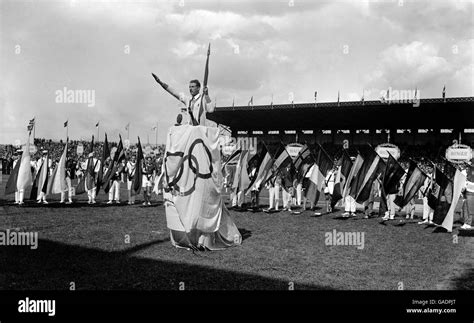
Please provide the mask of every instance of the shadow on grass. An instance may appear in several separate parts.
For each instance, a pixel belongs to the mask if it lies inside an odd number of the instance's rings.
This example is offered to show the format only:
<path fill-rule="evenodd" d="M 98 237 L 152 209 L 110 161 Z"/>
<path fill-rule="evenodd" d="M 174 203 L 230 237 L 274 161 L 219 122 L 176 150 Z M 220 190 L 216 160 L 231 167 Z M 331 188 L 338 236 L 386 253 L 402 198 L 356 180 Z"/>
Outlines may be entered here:
<path fill-rule="evenodd" d="M 71 204 L 60 203 L 56 201 L 50 202 L 48 204 L 38 203 L 34 201 L 25 201 L 23 205 L 18 205 L 13 202 L 9 201 L 4 201 L 4 203 L 0 202 L 0 206 L 12 207 L 20 210 L 23 208 L 41 208 L 64 209 L 70 209 L 87 207 L 88 208 L 97 208 L 130 207 L 139 207 L 146 208 L 160 206 L 164 205 L 162 201 L 156 201 L 152 202 L 150 206 L 145 206 L 141 203 L 137 203 L 133 205 L 128 205 L 127 201 L 123 201 L 117 205 L 117 203 L 109 204 L 105 201 L 98 202 L 95 204 L 88 204 L 87 201 L 75 201 Z"/>
<path fill-rule="evenodd" d="M 474 269 L 469 269 L 462 275 L 453 279 L 454 289 L 457 290 L 470 290 L 470 291 L 474 290 Z"/>
<path fill-rule="evenodd" d="M 178 290 L 180 282 L 184 282 L 187 290 L 288 290 L 288 281 L 239 272 L 220 269 L 183 262 L 184 253 L 189 253 L 189 258 L 194 257 L 192 253 L 186 250 L 177 249 L 176 253 L 181 262 L 176 262 L 157 259 L 151 259 L 134 256 L 135 252 L 166 242 L 168 240 L 156 240 L 121 251 L 107 251 L 79 246 L 60 243 L 53 241 L 39 239 L 38 244 L 38 249 L 33 250 L 26 246 L 0 248 L 0 259 L 2 259 L 2 270 L 0 274 L 1 289 L 10 290 L 68 290 L 72 281 L 75 285 L 77 290 Z M 296 289 L 332 289 L 325 286 L 295 284 Z M 222 252 L 231 252 L 230 249 Z M 247 230 L 244 235 L 248 234 Z"/>
<path fill-rule="evenodd" d="M 252 232 L 248 230 L 242 228 L 238 228 L 239 231 L 242 237 L 242 241 L 243 241 L 251 237 L 252 236 Z"/>

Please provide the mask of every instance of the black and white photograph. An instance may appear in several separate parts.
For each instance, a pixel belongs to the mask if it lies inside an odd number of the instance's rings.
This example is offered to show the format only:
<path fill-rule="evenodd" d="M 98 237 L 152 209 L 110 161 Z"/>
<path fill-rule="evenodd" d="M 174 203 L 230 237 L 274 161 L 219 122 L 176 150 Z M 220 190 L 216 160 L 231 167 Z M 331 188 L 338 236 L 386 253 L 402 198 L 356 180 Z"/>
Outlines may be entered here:
<path fill-rule="evenodd" d="M 169 0 L 0 0 L 0 322 L 45 320 L 141 320 L 151 315 L 153 319 L 219 320 L 274 319 L 300 320 L 304 317 L 339 319 L 372 319 L 473 321 L 474 313 L 474 0 Z"/>

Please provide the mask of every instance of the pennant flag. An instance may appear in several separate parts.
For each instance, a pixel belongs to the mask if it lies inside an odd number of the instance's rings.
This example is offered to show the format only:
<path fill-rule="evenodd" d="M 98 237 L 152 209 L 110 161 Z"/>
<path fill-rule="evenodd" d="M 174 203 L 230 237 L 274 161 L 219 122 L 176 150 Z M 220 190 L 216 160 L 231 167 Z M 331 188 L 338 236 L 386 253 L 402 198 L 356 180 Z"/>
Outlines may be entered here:
<path fill-rule="evenodd" d="M 104 190 L 107 194 L 109 192 L 112 182 L 112 177 L 114 173 L 115 172 L 116 172 L 118 167 L 122 160 L 125 156 L 121 135 L 119 135 L 119 143 L 109 166 L 105 174 L 102 182 L 104 186 Z"/>
<path fill-rule="evenodd" d="M 380 189 L 381 193 L 380 200 L 379 215 L 383 215 L 388 210 L 387 201 L 387 195 L 399 193 L 397 192 L 399 191 L 398 187 L 402 178 L 405 174 L 405 170 L 403 168 L 393 156 L 389 152 L 389 155 L 386 166 L 380 181 L 381 183 Z"/>
<path fill-rule="evenodd" d="M 409 162 L 409 166 L 402 189 L 402 194 L 397 196 L 394 201 L 395 205 L 396 204 L 401 208 L 407 205 L 410 200 L 412 200 L 419 190 L 423 185 L 427 177 L 427 176 L 417 165 L 414 161 L 410 160 Z"/>
<path fill-rule="evenodd" d="M 315 90 L 314 95 L 315 103 L 317 100 L 317 90 L 316 92 Z"/>
<path fill-rule="evenodd" d="M 444 162 L 443 168 L 443 172 L 452 182 L 453 180 L 457 169 L 449 161 L 445 159 Z"/>
<path fill-rule="evenodd" d="M 444 195 L 444 191 L 447 187 L 450 181 L 448 177 L 436 166 L 434 166 L 433 176 L 433 180 L 431 190 L 427 194 L 428 200 L 428 204 L 435 212 L 437 208 L 442 196 Z"/>
<path fill-rule="evenodd" d="M 357 203 L 361 204 L 368 200 L 369 198 L 373 183 L 377 178 L 383 171 L 385 167 L 385 163 L 381 157 L 376 153 L 376 155 L 369 168 L 365 175 L 357 195 L 355 199 Z"/>
<path fill-rule="evenodd" d="M 99 122 L 97 122 L 95 126 L 95 127 L 99 127 Z"/>
<path fill-rule="evenodd" d="M 250 160 L 256 160 L 254 163 L 258 165 L 255 171 L 255 175 L 252 177 L 250 187 L 254 186 L 256 190 L 261 190 L 263 184 L 271 173 L 271 168 L 273 164 L 273 159 L 267 149 L 266 145 L 262 141 L 262 143 L 257 152 L 257 154 Z M 249 160 L 249 165 L 251 162 Z"/>
<path fill-rule="evenodd" d="M 30 199 L 32 200 L 36 200 L 37 198 L 38 192 L 39 180 L 40 174 L 43 166 L 42 159 L 37 162 L 41 161 L 41 163 L 38 170 L 36 172 L 33 180 L 33 184 L 30 193 Z"/>
<path fill-rule="evenodd" d="M 289 165 L 292 161 L 292 159 L 285 147 L 282 143 L 280 143 L 277 149 L 276 153 L 273 157 L 277 156 L 274 162 L 274 166 L 276 171 Z"/>
<path fill-rule="evenodd" d="M 139 194 L 141 190 L 142 184 L 143 170 L 143 166 L 142 166 L 144 158 L 141 142 L 139 136 L 138 138 L 138 146 L 136 163 L 134 176 L 132 182 L 132 189 L 133 187 L 132 193 L 135 194 Z"/>
<path fill-rule="evenodd" d="M 319 149 L 312 172 L 305 188 L 305 197 L 316 205 L 323 190 L 325 183 L 325 178 L 327 173 L 333 166 L 333 161 L 319 144 Z"/>
<path fill-rule="evenodd" d="M 17 162 L 19 165 L 16 181 L 16 191 L 25 190 L 32 185 L 31 162 L 29 150 L 30 136 L 25 145 L 21 159 Z"/>
<path fill-rule="evenodd" d="M 304 164 L 313 164 L 315 161 L 314 156 L 311 152 L 311 150 L 309 146 L 308 145 L 304 145 L 301 149 L 293 162 L 296 174 L 296 175 L 299 181 L 301 179 L 306 175 L 303 168 Z M 305 170 L 308 170 L 307 166 Z"/>
<path fill-rule="evenodd" d="M 154 131 L 158 128 L 157 127 L 156 125 L 154 126 L 153 126 L 151 130 Z"/>
<path fill-rule="evenodd" d="M 232 186 L 233 191 L 237 194 L 237 193 L 242 192 L 250 185 L 250 179 L 247 171 L 248 157 L 249 153 L 247 150 L 243 150 L 238 161 L 234 178 Z"/>
<path fill-rule="evenodd" d="M 17 182 L 21 161 L 19 158 L 16 162 L 14 167 L 10 175 L 6 185 L 5 191 L 5 195 L 12 194 L 13 192 L 14 194 L 17 189 Z"/>
<path fill-rule="evenodd" d="M 333 192 L 332 201 L 334 206 L 342 197 L 343 189 L 352 167 L 352 162 L 346 150 L 347 149 L 343 149 L 342 155 L 339 161 L 339 165 L 337 171 Z"/>
<path fill-rule="evenodd" d="M 226 160 L 223 164 L 222 168 L 224 168 L 227 164 L 231 163 L 238 162 L 238 159 L 242 151 L 243 150 L 237 149 L 226 159 Z"/>
<path fill-rule="evenodd" d="M 95 169 L 96 165 L 94 164 L 93 157 L 88 157 L 87 166 L 86 165 L 85 184 L 85 188 L 86 190 L 90 190 L 94 188 L 95 186 Z M 94 143 L 94 136 L 92 135 L 91 145 L 90 149 L 90 153 L 94 152 L 93 151 Z"/>
<path fill-rule="evenodd" d="M 342 197 L 344 198 L 351 193 L 351 187 L 353 182 L 354 182 L 357 175 L 364 161 L 364 160 L 360 154 L 358 154 L 355 161 L 352 166 L 348 176 L 347 177 L 344 187 Z"/>
<path fill-rule="evenodd" d="M 38 187 L 39 193 L 43 192 L 43 193 L 47 194 L 48 192 L 49 169 L 49 151 L 45 158 L 43 161 L 41 166 L 41 170 L 39 174 Z"/>
<path fill-rule="evenodd" d="M 125 126 L 125 130 L 128 131 L 129 129 L 130 123 L 129 123 Z"/>
<path fill-rule="evenodd" d="M 443 89 L 442 94 L 442 98 L 445 99 L 446 95 L 446 86 L 444 86 Z"/>
<path fill-rule="evenodd" d="M 441 225 L 445 218 L 449 210 L 451 204 L 453 200 L 453 183 L 446 174 L 436 167 L 435 176 L 431 193 L 428 197 L 428 203 L 434 211 L 433 218 L 433 222 L 436 224 Z"/>
<path fill-rule="evenodd" d="M 67 127 L 68 125 L 68 119 L 65 123 L 64 121 L 64 127 Z"/>
<path fill-rule="evenodd" d="M 441 225 L 443 227 L 449 232 L 452 232 L 453 224 L 454 212 L 458 203 L 461 193 L 462 189 L 466 186 L 466 176 L 460 171 L 456 169 L 454 177 L 453 189 L 452 202 L 446 215 Z"/>
<path fill-rule="evenodd" d="M 105 137 L 103 151 L 101 160 L 101 164 L 99 170 L 96 183 L 96 193 L 98 193 L 101 187 L 106 184 L 105 181 L 104 171 L 105 163 L 106 159 L 110 156 L 110 149 L 108 143 L 107 133 L 105 133 Z"/>
<path fill-rule="evenodd" d="M 249 106 L 253 105 L 253 96 L 252 96 L 248 103 L 248 107 Z"/>
<path fill-rule="evenodd" d="M 67 141 L 62 155 L 60 159 L 58 164 L 56 165 L 55 169 L 51 178 L 52 186 L 51 193 L 55 194 L 63 192 L 67 189 L 66 178 L 66 166 L 67 150 L 68 144 Z"/>
<path fill-rule="evenodd" d="M 377 157 L 378 155 L 373 148 L 369 145 L 370 148 L 363 158 L 363 162 L 357 174 L 351 184 L 350 195 L 355 199 L 362 187 L 367 174 L 373 165 L 374 161 L 378 161 Z"/>
<path fill-rule="evenodd" d="M 34 118 L 30 120 L 28 126 L 27 125 L 27 130 L 31 132 L 33 129 L 35 125 L 35 118 Z"/>

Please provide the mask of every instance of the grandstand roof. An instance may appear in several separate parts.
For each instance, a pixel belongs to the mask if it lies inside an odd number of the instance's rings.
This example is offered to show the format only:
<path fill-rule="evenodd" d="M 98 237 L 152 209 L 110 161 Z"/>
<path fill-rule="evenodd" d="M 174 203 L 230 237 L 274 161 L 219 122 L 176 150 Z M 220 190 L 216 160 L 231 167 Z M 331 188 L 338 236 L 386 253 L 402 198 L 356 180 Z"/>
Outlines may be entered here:
<path fill-rule="evenodd" d="M 233 130 L 281 130 L 286 129 L 299 130 L 322 129 L 365 129 L 388 128 L 426 129 L 439 128 L 474 128 L 474 97 L 459 97 L 455 98 L 442 98 L 420 99 L 419 107 L 411 103 L 399 103 L 375 101 L 328 102 L 324 103 L 279 104 L 254 106 L 216 107 L 215 111 L 207 115 L 209 119 L 221 124 L 228 126 Z"/>

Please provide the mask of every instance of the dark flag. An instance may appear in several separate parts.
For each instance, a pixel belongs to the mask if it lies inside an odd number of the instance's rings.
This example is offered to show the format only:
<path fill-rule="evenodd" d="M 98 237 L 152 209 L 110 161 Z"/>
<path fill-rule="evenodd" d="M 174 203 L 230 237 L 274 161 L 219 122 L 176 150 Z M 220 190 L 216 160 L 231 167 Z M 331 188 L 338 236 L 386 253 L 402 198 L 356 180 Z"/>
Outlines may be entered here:
<path fill-rule="evenodd" d="M 447 179 L 449 180 L 441 196 L 437 207 L 434 211 L 433 218 L 433 222 L 439 225 L 442 224 L 450 208 L 453 201 L 454 185 L 453 181 L 456 173 L 456 169 L 449 161 L 445 159 L 443 167 L 443 174 L 445 174 Z"/>
<path fill-rule="evenodd" d="M 95 185 L 95 175 L 94 177 L 95 166 L 93 161 L 93 157 L 88 157 L 88 161 L 87 166 L 85 177 L 85 183 L 88 190 L 92 189 Z M 94 143 L 94 136 L 92 135 L 91 145 L 89 153 L 93 153 Z"/>
<path fill-rule="evenodd" d="M 294 164 L 296 175 L 298 181 L 302 180 L 303 178 L 306 174 L 306 172 L 309 168 L 310 167 L 305 167 L 306 164 L 307 166 L 312 165 L 315 161 L 314 156 L 311 152 L 310 146 L 304 145 L 301 149 L 296 158 L 294 162 Z"/>
<path fill-rule="evenodd" d="M 358 194 L 361 189 L 367 174 L 373 163 L 378 155 L 373 148 L 369 145 L 370 147 L 369 152 L 363 156 L 363 162 L 359 170 L 353 180 L 351 184 L 349 196 L 350 194 L 355 200 Z"/>
<path fill-rule="evenodd" d="M 11 173 L 6 185 L 5 194 L 6 195 L 14 193 L 17 189 L 17 183 L 18 175 L 20 167 L 21 160 L 19 158 L 14 168 Z"/>
<path fill-rule="evenodd" d="M 371 192 L 373 183 L 377 178 L 383 171 L 385 167 L 385 163 L 381 157 L 374 151 L 376 155 L 371 164 L 365 175 L 361 184 L 359 190 L 355 199 L 357 203 L 361 204 L 368 200 Z"/>
<path fill-rule="evenodd" d="M 245 193 L 253 186 L 257 178 L 258 173 L 263 160 L 267 154 L 267 149 L 265 145 L 264 145 L 262 141 L 259 146 L 257 143 L 257 153 L 248 160 L 247 171 L 249 175 L 250 181 L 249 187 L 245 190 Z M 267 158 L 268 162 L 269 158 Z"/>
<path fill-rule="evenodd" d="M 274 166 L 277 171 L 282 168 L 286 167 L 292 163 L 292 159 L 285 147 L 281 142 L 274 156 L 275 160 L 274 162 Z"/>
<path fill-rule="evenodd" d="M 398 193 L 400 181 L 405 173 L 405 171 L 395 158 L 389 153 L 389 155 L 383 176 L 381 178 L 381 195 L 379 211 L 379 215 L 383 214 L 388 210 L 387 205 L 387 195 L 394 194 Z"/>
<path fill-rule="evenodd" d="M 142 186 L 143 169 L 142 164 L 144 159 L 141 142 L 140 143 L 140 139 L 138 136 L 138 147 L 136 163 L 134 177 L 132 183 L 132 193 L 139 194 Z"/>
<path fill-rule="evenodd" d="M 402 194 L 397 196 L 393 202 L 402 208 L 407 205 L 409 201 L 413 198 L 423 185 L 427 177 L 427 176 L 417 165 L 414 161 L 410 160 L 409 165 L 408 171 L 402 188 Z"/>
<path fill-rule="evenodd" d="M 342 193 L 343 198 L 345 198 L 350 194 L 351 190 L 352 183 L 354 182 L 361 167 L 364 161 L 364 160 L 360 153 L 359 152 L 356 158 L 346 179 L 345 184 L 343 187 L 343 195 Z"/>
<path fill-rule="evenodd" d="M 347 149 L 343 149 L 342 155 L 339 161 L 339 164 L 335 180 L 332 199 L 333 206 L 342 198 L 343 189 L 352 167 L 352 162 L 346 150 Z"/>
<path fill-rule="evenodd" d="M 43 165 L 45 163 L 42 163 L 39 170 L 37 172 L 35 178 L 34 178 L 32 187 L 30 193 L 30 199 L 32 200 L 36 200 L 38 193 L 38 188 L 40 175 L 42 171 Z"/>
<path fill-rule="evenodd" d="M 430 207 L 434 210 L 433 218 L 433 222 L 436 224 L 441 225 L 448 211 L 452 201 L 452 192 L 453 184 L 449 177 L 437 167 L 435 167 L 435 175 L 432 189 L 428 197 L 428 203 Z"/>
<path fill-rule="evenodd" d="M 444 191 L 448 185 L 450 181 L 448 177 L 437 167 L 435 165 L 433 173 L 433 181 L 431 190 L 427 194 L 428 201 L 428 205 L 435 211 L 440 200 L 444 193 Z"/>
<path fill-rule="evenodd" d="M 443 171 L 443 173 L 451 180 L 449 181 L 453 181 L 456 171 L 456 167 L 453 166 L 448 160 L 444 160 Z"/>
<path fill-rule="evenodd" d="M 267 147 L 263 141 L 263 146 L 261 154 L 263 155 L 263 158 L 259 165 L 258 170 L 256 174 L 255 179 L 251 185 L 255 185 L 255 187 L 259 190 L 261 190 L 262 186 L 271 175 L 271 171 L 274 161 Z"/>
<path fill-rule="evenodd" d="M 98 174 L 96 185 L 97 188 L 96 191 L 98 193 L 101 187 L 101 186 L 105 184 L 104 177 L 104 171 L 105 161 L 110 155 L 110 151 L 108 143 L 107 135 L 105 132 L 105 137 L 103 151 L 100 168 Z"/>
<path fill-rule="evenodd" d="M 319 149 L 315 161 L 314 167 L 310 176 L 309 180 L 304 188 L 306 193 L 305 197 L 316 205 L 323 190 L 325 179 L 327 173 L 333 166 L 333 161 L 320 145 L 317 145 Z"/>
<path fill-rule="evenodd" d="M 124 157 L 123 145 L 121 135 L 119 135 L 119 143 L 115 152 L 112 160 L 109 165 L 109 167 L 106 172 L 104 176 L 103 184 L 104 186 L 104 190 L 107 194 L 109 191 L 112 183 L 111 179 L 118 166 L 118 165 Z"/>

